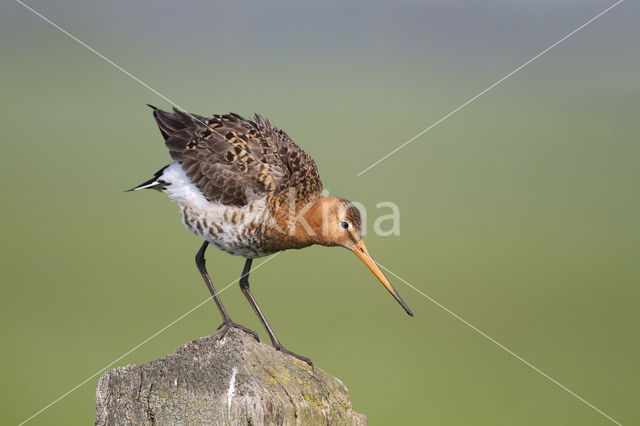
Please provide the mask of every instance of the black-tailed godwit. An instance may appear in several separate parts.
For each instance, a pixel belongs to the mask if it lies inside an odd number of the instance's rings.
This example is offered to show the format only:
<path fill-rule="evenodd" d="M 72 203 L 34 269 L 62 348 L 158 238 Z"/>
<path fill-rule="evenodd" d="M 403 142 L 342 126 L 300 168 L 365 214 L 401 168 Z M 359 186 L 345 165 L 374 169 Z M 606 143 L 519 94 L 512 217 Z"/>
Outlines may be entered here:
<path fill-rule="evenodd" d="M 196 255 L 196 264 L 222 316 L 222 336 L 232 327 L 240 328 L 258 338 L 256 333 L 232 321 L 222 303 L 205 266 L 205 252 L 209 244 L 230 254 L 244 257 L 246 261 L 238 284 L 265 328 L 275 348 L 312 365 L 311 360 L 285 349 L 274 333 L 252 294 L 249 285 L 249 274 L 253 259 L 288 249 L 300 249 L 314 244 L 344 247 L 356 254 L 375 275 L 409 315 L 413 314 L 370 256 L 362 239 L 360 211 L 350 201 L 340 198 L 323 196 L 321 180 L 314 160 L 289 138 L 287 134 L 275 127 L 266 119 L 256 114 L 253 122 L 233 113 L 208 118 L 175 110 L 171 113 L 152 107 L 154 116 L 174 162 L 158 171 L 152 179 L 132 189 L 136 190 L 148 188 L 162 191 L 181 207 L 183 224 L 204 241 Z"/>

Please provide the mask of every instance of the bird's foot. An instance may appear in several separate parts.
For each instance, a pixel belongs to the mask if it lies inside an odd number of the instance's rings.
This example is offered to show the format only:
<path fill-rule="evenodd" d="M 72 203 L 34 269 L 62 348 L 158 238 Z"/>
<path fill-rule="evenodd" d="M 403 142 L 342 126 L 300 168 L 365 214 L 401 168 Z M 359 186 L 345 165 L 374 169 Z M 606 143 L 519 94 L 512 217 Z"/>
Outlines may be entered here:
<path fill-rule="evenodd" d="M 226 320 L 216 329 L 218 330 L 223 329 L 220 333 L 218 339 L 222 339 L 231 328 L 236 328 L 242 330 L 247 333 L 251 335 L 259 342 L 260 340 L 258 334 L 254 331 L 247 328 L 230 320 Z"/>
<path fill-rule="evenodd" d="M 292 352 L 283 347 L 280 343 L 279 345 L 275 346 L 275 349 L 289 355 L 306 363 L 313 369 L 313 364 L 311 360 L 310 359 Z"/>

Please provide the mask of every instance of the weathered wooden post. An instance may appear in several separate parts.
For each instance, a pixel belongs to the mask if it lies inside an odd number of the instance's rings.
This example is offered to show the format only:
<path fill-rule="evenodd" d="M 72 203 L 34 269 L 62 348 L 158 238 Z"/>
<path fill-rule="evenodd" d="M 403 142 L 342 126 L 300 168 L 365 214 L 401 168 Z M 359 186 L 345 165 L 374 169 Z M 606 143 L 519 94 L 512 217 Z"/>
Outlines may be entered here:
<path fill-rule="evenodd" d="M 216 334 L 198 339 L 180 347 L 173 353 L 144 365 L 120 367 L 105 373 L 99 381 L 96 394 L 96 425 L 145 424 L 205 424 L 282 425 L 335 424 L 366 425 L 366 416 L 354 412 L 347 389 L 342 382 L 317 368 L 311 369 L 307 364 L 275 350 L 269 346 L 258 342 L 242 331 L 232 329 L 219 341 Z"/>

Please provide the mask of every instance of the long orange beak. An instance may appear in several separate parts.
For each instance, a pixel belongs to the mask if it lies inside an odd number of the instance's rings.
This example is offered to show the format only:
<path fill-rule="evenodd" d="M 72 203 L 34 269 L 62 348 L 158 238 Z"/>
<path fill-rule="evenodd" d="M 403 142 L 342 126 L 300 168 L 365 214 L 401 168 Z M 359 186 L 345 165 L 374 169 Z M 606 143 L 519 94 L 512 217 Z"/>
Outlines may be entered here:
<path fill-rule="evenodd" d="M 351 249 L 360 259 L 373 273 L 410 316 L 414 315 L 405 303 L 391 284 L 379 268 L 368 252 L 368 251 L 362 239 L 359 243 L 353 245 Z"/>

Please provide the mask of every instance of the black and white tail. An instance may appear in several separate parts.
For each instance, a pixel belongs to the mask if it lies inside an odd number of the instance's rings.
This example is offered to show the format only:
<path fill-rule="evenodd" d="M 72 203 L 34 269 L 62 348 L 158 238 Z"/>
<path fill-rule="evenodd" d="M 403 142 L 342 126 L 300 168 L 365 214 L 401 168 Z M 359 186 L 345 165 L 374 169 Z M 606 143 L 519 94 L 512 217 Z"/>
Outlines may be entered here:
<path fill-rule="evenodd" d="M 162 190 L 167 184 L 167 182 L 161 179 L 164 172 L 169 166 L 169 164 L 155 173 L 154 177 L 143 183 L 124 192 L 134 191 L 142 189 L 151 189 Z"/>

